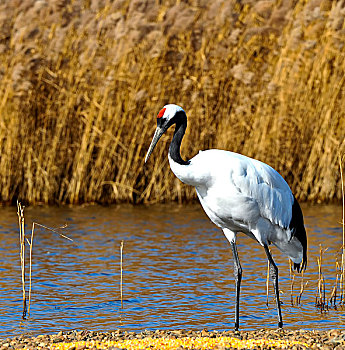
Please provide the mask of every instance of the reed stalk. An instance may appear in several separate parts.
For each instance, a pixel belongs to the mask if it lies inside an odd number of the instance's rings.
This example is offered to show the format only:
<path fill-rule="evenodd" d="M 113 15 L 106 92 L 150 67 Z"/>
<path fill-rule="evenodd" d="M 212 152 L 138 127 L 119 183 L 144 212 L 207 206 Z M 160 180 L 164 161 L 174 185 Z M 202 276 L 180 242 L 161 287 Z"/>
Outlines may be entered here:
<path fill-rule="evenodd" d="M 302 271 L 301 274 L 302 274 L 301 277 L 301 281 L 300 290 L 298 296 L 296 296 L 296 305 L 301 305 L 301 299 L 304 291 L 308 284 L 308 282 L 307 280 L 304 284 L 304 271 Z"/>
<path fill-rule="evenodd" d="M 323 255 L 327 250 L 327 248 L 323 249 L 321 244 L 320 243 L 319 257 L 317 258 L 318 268 L 318 283 L 315 306 L 319 308 L 321 312 L 324 312 L 328 310 L 328 303 L 326 298 L 326 294 L 325 281 L 322 271 L 322 265 Z"/>
<path fill-rule="evenodd" d="M 28 316 L 30 316 L 31 295 L 32 287 L 32 255 L 33 243 L 34 233 L 35 223 L 33 223 L 31 233 L 30 241 L 27 241 L 29 245 L 30 249 L 29 262 L 29 288 L 28 305 Z"/>
<path fill-rule="evenodd" d="M 293 296 L 294 286 L 295 278 L 295 274 L 292 269 L 292 262 L 289 258 L 288 260 L 289 264 L 289 268 L 290 286 L 290 301 L 292 306 L 294 306 L 294 300 Z"/>
<path fill-rule="evenodd" d="M 19 223 L 19 233 L 20 253 L 21 275 L 22 293 L 23 303 L 23 307 L 22 318 L 25 319 L 27 315 L 26 289 L 25 286 L 25 238 L 26 240 L 25 233 L 25 226 L 24 211 L 24 207 L 20 204 L 22 203 L 17 202 L 17 212 Z"/>
<path fill-rule="evenodd" d="M 342 245 L 341 264 L 341 268 L 340 289 L 340 302 L 344 304 L 345 298 L 345 294 L 344 296 L 345 290 L 344 284 L 345 280 L 345 228 L 345 199 L 344 182 L 342 160 L 340 153 L 339 152 L 338 156 L 341 180 L 342 203 Z"/>
<path fill-rule="evenodd" d="M 267 263 L 267 269 L 266 284 L 266 305 L 268 308 L 269 302 L 269 270 L 270 272 L 269 265 L 269 260 Z"/>
<path fill-rule="evenodd" d="M 334 305 L 333 306 L 335 309 L 336 307 L 337 290 L 338 275 L 336 278 L 336 284 L 333 288 L 330 296 L 329 301 L 330 306 Z"/>
<path fill-rule="evenodd" d="M 123 252 L 124 242 L 122 239 L 120 247 L 120 292 L 121 304 L 121 308 L 123 308 Z"/>

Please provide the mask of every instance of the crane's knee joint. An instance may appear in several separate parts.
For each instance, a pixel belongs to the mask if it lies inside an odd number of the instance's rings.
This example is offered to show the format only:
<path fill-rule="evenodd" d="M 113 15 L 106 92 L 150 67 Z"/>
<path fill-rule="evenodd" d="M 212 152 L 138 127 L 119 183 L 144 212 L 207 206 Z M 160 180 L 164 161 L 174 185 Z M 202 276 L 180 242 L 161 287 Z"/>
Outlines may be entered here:
<path fill-rule="evenodd" d="M 240 267 L 235 266 L 234 269 L 234 275 L 237 281 L 238 280 L 240 281 L 242 278 L 242 268 Z"/>
<path fill-rule="evenodd" d="M 242 277 L 242 269 L 240 266 L 238 269 L 238 272 L 237 272 L 240 277 Z"/>
<path fill-rule="evenodd" d="M 276 279 L 278 276 L 278 270 L 277 266 L 271 264 L 270 267 L 270 274 L 272 279 Z"/>

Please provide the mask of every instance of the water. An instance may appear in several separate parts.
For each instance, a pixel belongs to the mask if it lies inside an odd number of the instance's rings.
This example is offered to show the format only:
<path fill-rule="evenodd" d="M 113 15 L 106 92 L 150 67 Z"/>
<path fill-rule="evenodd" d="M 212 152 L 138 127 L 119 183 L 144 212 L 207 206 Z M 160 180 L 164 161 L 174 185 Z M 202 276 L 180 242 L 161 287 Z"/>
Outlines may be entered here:
<path fill-rule="evenodd" d="M 25 208 L 25 216 L 28 233 L 33 221 L 52 227 L 57 227 L 66 223 L 68 227 L 62 231 L 75 241 L 72 243 L 51 232 L 38 228 L 34 232 L 31 315 L 28 320 L 21 320 L 22 306 L 17 217 L 15 208 L 0 208 L 0 338 L 22 334 L 54 333 L 61 330 L 84 329 L 110 331 L 118 328 L 137 331 L 148 329 L 210 329 L 225 330 L 233 328 L 234 308 L 234 284 L 231 249 L 222 232 L 209 221 L 199 205 L 183 206 L 173 204 L 149 207 L 116 206 L 108 207 L 94 206 L 58 208 L 52 207 Z M 323 314 L 314 306 L 317 284 L 319 244 L 328 249 L 324 256 L 323 267 L 328 295 L 335 282 L 335 260 L 342 243 L 341 206 L 303 206 L 309 241 L 309 262 L 305 277 L 308 284 L 302 298 L 302 306 L 291 306 L 288 260 L 273 247 L 272 251 L 279 269 L 283 318 L 286 329 L 329 329 L 335 327 L 345 328 L 343 310 L 332 310 Z M 240 325 L 243 330 L 276 327 L 276 312 L 271 283 L 269 306 L 266 308 L 266 274 L 267 264 L 263 248 L 246 236 L 239 235 L 238 249 L 243 269 L 243 275 L 240 311 Z M 121 306 L 119 288 L 120 278 L 120 240 L 124 240 L 123 310 Z M 295 286 L 296 290 L 300 288 L 300 279 L 298 275 Z"/>

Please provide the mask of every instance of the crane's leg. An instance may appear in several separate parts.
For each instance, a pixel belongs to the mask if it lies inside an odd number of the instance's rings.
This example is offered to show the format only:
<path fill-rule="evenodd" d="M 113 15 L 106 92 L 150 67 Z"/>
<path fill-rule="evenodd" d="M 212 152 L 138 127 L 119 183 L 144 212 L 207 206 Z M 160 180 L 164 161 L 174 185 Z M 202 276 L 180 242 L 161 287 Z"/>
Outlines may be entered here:
<path fill-rule="evenodd" d="M 265 243 L 264 247 L 268 260 L 270 264 L 270 274 L 273 281 L 274 290 L 275 294 L 277 310 L 278 314 L 278 328 L 282 328 L 283 326 L 281 308 L 279 295 L 278 280 L 278 269 L 273 259 L 268 247 Z"/>
<path fill-rule="evenodd" d="M 242 270 L 239 259 L 237 251 L 237 247 L 235 242 L 231 242 L 232 251 L 234 260 L 234 272 L 236 291 L 235 290 L 236 295 L 236 299 L 235 316 L 235 330 L 238 331 L 239 327 L 239 305 L 240 291 L 240 287 L 242 276 Z"/>

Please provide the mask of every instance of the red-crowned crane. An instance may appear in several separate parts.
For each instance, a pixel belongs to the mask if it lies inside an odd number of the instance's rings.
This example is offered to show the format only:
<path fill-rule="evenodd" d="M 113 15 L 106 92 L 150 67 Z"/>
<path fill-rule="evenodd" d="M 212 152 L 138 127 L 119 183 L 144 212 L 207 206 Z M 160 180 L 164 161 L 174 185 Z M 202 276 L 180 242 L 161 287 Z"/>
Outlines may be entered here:
<path fill-rule="evenodd" d="M 180 153 L 180 147 L 187 125 L 187 117 L 185 111 L 179 106 L 172 104 L 168 104 L 161 109 L 157 117 L 157 127 L 145 159 L 146 163 L 159 139 L 166 132 L 168 128 L 175 124 L 175 131 L 169 150 L 168 156 L 171 169 L 176 176 L 184 183 L 195 186 L 197 195 L 204 210 L 212 222 L 222 229 L 232 248 L 234 265 L 236 306 L 235 310 L 235 330 L 239 329 L 239 301 L 242 272 L 236 245 L 236 237 L 238 232 L 243 232 L 263 246 L 270 265 L 270 272 L 274 288 L 278 317 L 278 328 L 283 327 L 278 285 L 278 269 L 270 253 L 268 246 L 272 243 L 283 253 L 291 259 L 298 272 L 306 268 L 307 260 L 307 238 L 301 209 L 289 186 L 280 174 L 267 164 L 236 153 L 216 149 L 201 151 L 190 160 L 183 160 Z"/>

